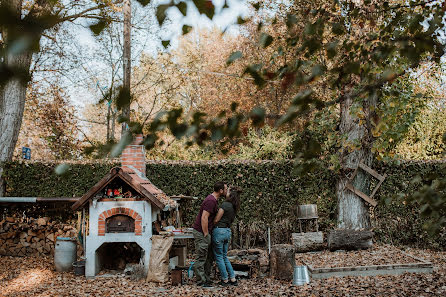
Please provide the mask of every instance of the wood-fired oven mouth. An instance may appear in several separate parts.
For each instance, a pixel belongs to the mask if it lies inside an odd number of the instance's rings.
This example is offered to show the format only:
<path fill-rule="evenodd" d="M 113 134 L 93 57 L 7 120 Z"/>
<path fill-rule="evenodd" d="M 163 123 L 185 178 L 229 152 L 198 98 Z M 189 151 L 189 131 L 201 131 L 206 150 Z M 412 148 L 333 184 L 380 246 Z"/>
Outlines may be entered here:
<path fill-rule="evenodd" d="M 134 232 L 135 230 L 135 220 L 131 217 L 126 215 L 118 214 L 119 215 L 114 215 L 106 219 L 106 226 L 105 233 L 127 233 Z"/>

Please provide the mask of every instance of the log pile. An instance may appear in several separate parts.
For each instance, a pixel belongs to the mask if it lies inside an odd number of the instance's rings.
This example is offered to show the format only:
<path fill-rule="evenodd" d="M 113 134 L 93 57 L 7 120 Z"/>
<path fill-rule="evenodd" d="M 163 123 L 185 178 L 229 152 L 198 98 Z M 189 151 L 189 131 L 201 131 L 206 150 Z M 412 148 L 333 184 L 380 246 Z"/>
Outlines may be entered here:
<path fill-rule="evenodd" d="M 234 270 L 237 270 L 235 266 L 238 265 L 248 265 L 250 268 L 251 274 L 248 276 L 254 278 L 259 277 L 264 277 L 268 275 L 269 265 L 269 257 L 267 251 L 262 249 L 244 249 L 242 250 L 236 249 L 230 250 L 227 254 L 230 261 L 233 265 Z"/>
<path fill-rule="evenodd" d="M 57 237 L 77 237 L 78 232 L 74 227 L 68 224 L 59 223 L 55 221 L 51 221 L 48 217 L 39 218 L 35 219 L 31 218 L 6 217 L 0 221 L 0 255 L 7 256 L 35 256 L 50 255 L 54 254 L 55 241 Z M 78 249 L 81 247 L 78 243 Z"/>

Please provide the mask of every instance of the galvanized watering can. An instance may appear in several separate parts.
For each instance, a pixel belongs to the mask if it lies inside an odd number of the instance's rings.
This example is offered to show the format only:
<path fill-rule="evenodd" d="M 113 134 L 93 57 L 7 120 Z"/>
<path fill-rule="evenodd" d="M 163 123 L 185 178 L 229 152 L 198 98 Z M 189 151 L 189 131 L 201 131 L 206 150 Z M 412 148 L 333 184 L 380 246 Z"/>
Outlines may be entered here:
<path fill-rule="evenodd" d="M 294 266 L 293 277 L 293 285 L 298 285 L 298 286 L 302 285 L 307 284 L 310 282 L 310 279 L 308 271 L 307 266 Z"/>

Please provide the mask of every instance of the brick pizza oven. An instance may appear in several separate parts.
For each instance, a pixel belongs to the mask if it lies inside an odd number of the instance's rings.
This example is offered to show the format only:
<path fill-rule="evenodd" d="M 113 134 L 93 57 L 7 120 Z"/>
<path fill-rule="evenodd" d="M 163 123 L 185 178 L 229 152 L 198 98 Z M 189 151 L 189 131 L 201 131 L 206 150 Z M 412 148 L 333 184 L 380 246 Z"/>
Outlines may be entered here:
<path fill-rule="evenodd" d="M 168 197 L 164 192 L 151 183 L 146 176 L 145 153 L 142 143 L 143 137 L 138 135 L 132 144 L 127 146 L 121 156 L 121 167 L 115 167 L 75 203 L 71 208 L 76 211 L 88 207 L 89 216 L 88 229 L 86 240 L 86 263 L 85 276 L 90 277 L 95 276 L 102 268 L 107 260 L 101 251 L 101 247 L 115 243 L 136 243 L 141 249 L 141 259 L 147 271 L 148 267 L 151 247 L 152 224 L 156 219 L 161 210 L 167 210 L 177 207 L 176 202 Z"/>

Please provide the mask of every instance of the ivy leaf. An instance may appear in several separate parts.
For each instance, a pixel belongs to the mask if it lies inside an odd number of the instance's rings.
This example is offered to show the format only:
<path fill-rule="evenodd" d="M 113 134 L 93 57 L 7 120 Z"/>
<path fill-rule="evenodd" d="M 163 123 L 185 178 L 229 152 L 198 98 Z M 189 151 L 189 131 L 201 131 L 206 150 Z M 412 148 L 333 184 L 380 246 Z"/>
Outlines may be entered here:
<path fill-rule="evenodd" d="M 241 51 L 235 51 L 237 52 L 233 52 L 229 57 L 226 62 L 226 63 L 228 66 L 234 62 L 236 60 L 242 58 L 242 54 Z"/>
<path fill-rule="evenodd" d="M 192 29 L 192 27 L 188 25 L 183 25 L 182 30 L 182 34 L 185 35 L 189 33 Z"/>
<path fill-rule="evenodd" d="M 297 24 L 297 18 L 296 16 L 292 14 L 288 14 L 287 16 L 286 25 L 288 28 L 292 26 L 293 25 Z"/>
<path fill-rule="evenodd" d="M 259 43 L 262 48 L 266 48 L 267 47 L 272 43 L 273 39 L 270 35 L 266 33 L 262 33 L 259 40 Z"/>
<path fill-rule="evenodd" d="M 58 175 L 63 175 L 67 173 L 70 168 L 70 165 L 66 163 L 61 164 L 57 165 L 55 169 L 55 173 Z"/>
<path fill-rule="evenodd" d="M 243 17 L 238 16 L 237 20 L 237 24 L 240 25 L 241 25 L 247 22 L 248 21 L 242 18 Z"/>
<path fill-rule="evenodd" d="M 257 26 L 257 31 L 260 31 L 261 30 L 263 26 L 263 22 L 260 21 Z"/>
<path fill-rule="evenodd" d="M 153 134 L 150 134 L 146 136 L 143 142 L 143 146 L 144 145 L 146 149 L 152 149 L 155 145 L 156 141 L 158 138 L 157 136 Z"/>
<path fill-rule="evenodd" d="M 99 35 L 107 25 L 109 23 L 102 19 L 96 23 L 92 25 L 90 25 L 90 29 L 95 35 Z"/>
<path fill-rule="evenodd" d="M 0 84 L 2 84 L 6 82 L 10 79 L 13 78 L 15 74 L 13 70 L 6 65 L 6 63 L 0 63 Z"/>
<path fill-rule="evenodd" d="M 120 155 L 126 146 L 130 144 L 133 140 L 132 134 L 130 132 L 126 132 L 121 138 L 121 139 L 118 143 L 113 146 L 111 151 L 110 153 L 111 157 L 116 157 Z"/>
<path fill-rule="evenodd" d="M 250 65 L 245 69 L 244 74 L 249 73 L 254 80 L 254 83 L 259 87 L 263 87 L 265 83 L 265 81 L 261 76 L 259 73 L 258 65 Z"/>
<path fill-rule="evenodd" d="M 181 2 L 175 6 L 178 8 L 178 9 L 183 15 L 184 16 L 188 15 L 187 14 L 187 4 L 184 2 Z"/>
<path fill-rule="evenodd" d="M 252 120 L 252 124 L 256 127 L 260 126 L 264 123 L 265 113 L 265 109 L 264 109 L 260 107 L 256 107 L 252 109 L 250 113 L 250 119 Z"/>
<path fill-rule="evenodd" d="M 331 42 L 326 45 L 327 57 L 330 59 L 334 58 L 336 56 L 337 52 L 337 47 L 338 41 L 333 41 L 335 42 Z"/>
<path fill-rule="evenodd" d="M 222 139 L 224 135 L 224 133 L 221 127 L 219 127 L 212 130 L 211 138 L 213 142 L 218 141 Z"/>
<path fill-rule="evenodd" d="M 116 99 L 116 105 L 118 110 L 120 110 L 124 107 L 130 105 L 131 98 L 130 91 L 129 89 L 122 87 L 120 90 Z"/>
<path fill-rule="evenodd" d="M 164 48 L 167 48 L 170 44 L 170 40 L 164 40 L 161 42 Z"/>
<path fill-rule="evenodd" d="M 160 27 L 163 23 L 165 21 L 166 15 L 166 11 L 170 6 L 170 4 L 163 4 L 165 5 L 160 5 L 157 7 L 156 16 Z"/>
<path fill-rule="evenodd" d="M 152 1 L 150 0 L 136 0 L 144 7 L 147 5 Z"/>
<path fill-rule="evenodd" d="M 211 0 L 193 0 L 193 2 L 198 10 L 200 14 L 204 14 L 210 19 L 212 19 L 215 13 L 215 7 Z"/>
<path fill-rule="evenodd" d="M 360 70 L 360 63 L 358 62 L 350 62 L 345 65 L 345 69 L 346 73 L 348 73 L 359 74 Z"/>
<path fill-rule="evenodd" d="M 332 23 L 332 30 L 333 34 L 338 35 L 342 35 L 344 32 L 343 26 L 339 23 Z"/>

